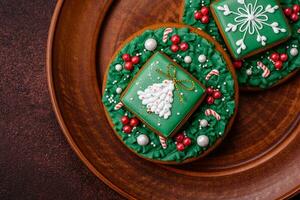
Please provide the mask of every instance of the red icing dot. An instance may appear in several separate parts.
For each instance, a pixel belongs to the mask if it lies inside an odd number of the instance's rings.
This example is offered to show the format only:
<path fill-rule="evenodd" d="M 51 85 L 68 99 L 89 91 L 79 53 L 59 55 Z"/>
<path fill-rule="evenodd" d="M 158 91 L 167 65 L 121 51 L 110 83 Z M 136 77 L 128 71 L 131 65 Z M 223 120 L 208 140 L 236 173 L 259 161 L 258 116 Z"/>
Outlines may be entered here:
<path fill-rule="evenodd" d="M 239 69 L 242 68 L 243 62 L 239 60 L 233 62 L 233 67 L 234 65 L 235 69 Z"/>
<path fill-rule="evenodd" d="M 131 61 L 131 56 L 128 54 L 124 54 L 123 53 L 122 58 L 125 62 Z"/>
<path fill-rule="evenodd" d="M 124 125 L 128 124 L 129 123 L 129 119 L 128 116 L 123 116 L 121 119 L 121 123 Z"/>
<path fill-rule="evenodd" d="M 177 143 L 176 147 L 178 151 L 184 151 L 185 147 L 184 144 L 180 143 Z"/>
<path fill-rule="evenodd" d="M 203 16 L 201 19 L 201 22 L 204 24 L 208 24 L 210 20 L 209 16 L 205 16 L 207 15 Z"/>
<path fill-rule="evenodd" d="M 285 11 L 284 12 L 286 16 L 290 16 L 293 12 L 291 8 L 287 8 L 283 10 Z"/>
<path fill-rule="evenodd" d="M 294 22 L 297 22 L 299 19 L 299 17 L 297 13 L 293 13 L 290 18 L 292 18 L 290 19 Z"/>
<path fill-rule="evenodd" d="M 282 54 L 280 55 L 280 59 L 282 62 L 286 62 L 288 59 L 288 55 L 286 54 Z"/>
<path fill-rule="evenodd" d="M 283 65 L 282 61 L 276 61 L 275 63 L 275 67 L 278 71 L 279 70 L 281 69 Z"/>
<path fill-rule="evenodd" d="M 212 105 L 214 102 L 214 98 L 212 96 L 208 96 L 206 100 L 207 104 Z"/>
<path fill-rule="evenodd" d="M 222 95 L 220 91 L 214 91 L 212 97 L 213 95 L 213 98 L 217 99 L 221 98 Z"/>
<path fill-rule="evenodd" d="M 205 7 L 202 7 L 200 11 L 202 15 L 206 16 L 207 15 L 209 14 L 209 8 L 204 6 Z"/>
<path fill-rule="evenodd" d="M 172 45 L 171 46 L 171 51 L 173 52 L 177 52 L 179 50 L 179 46 L 174 44 Z"/>
<path fill-rule="evenodd" d="M 188 43 L 184 42 L 180 44 L 180 50 L 185 51 L 189 48 L 189 47 Z"/>
<path fill-rule="evenodd" d="M 132 127 L 128 125 L 126 125 L 123 127 L 123 131 L 128 134 L 131 133 L 132 129 Z"/>
<path fill-rule="evenodd" d="M 138 126 L 139 122 L 140 121 L 136 118 L 132 118 L 131 120 L 130 118 L 130 124 L 129 122 L 130 126 L 134 127 Z"/>
<path fill-rule="evenodd" d="M 212 94 L 214 92 L 213 88 L 209 87 L 206 89 L 206 91 L 208 94 Z"/>
<path fill-rule="evenodd" d="M 183 143 L 185 147 L 189 146 L 191 143 L 191 139 L 187 137 L 185 139 L 184 137 Z"/>
<path fill-rule="evenodd" d="M 179 35 L 173 35 L 171 38 L 171 42 L 174 44 L 179 44 L 181 40 Z"/>
<path fill-rule="evenodd" d="M 298 4 L 294 4 L 296 5 L 293 5 L 293 9 L 294 13 L 298 14 L 300 10 L 300 6 Z"/>
<path fill-rule="evenodd" d="M 280 59 L 280 55 L 277 53 L 273 53 L 270 57 L 272 61 L 276 62 L 277 61 Z"/>
<path fill-rule="evenodd" d="M 126 62 L 124 68 L 129 71 L 133 70 L 134 66 L 133 68 L 133 63 L 131 62 Z"/>
<path fill-rule="evenodd" d="M 194 13 L 194 18 L 197 20 L 201 20 L 201 19 L 203 16 L 201 12 L 199 11 L 198 11 Z"/>
<path fill-rule="evenodd" d="M 183 141 L 184 137 L 184 134 L 182 133 L 178 133 L 180 134 L 177 134 L 176 138 L 175 136 L 176 142 L 180 142 L 179 143 Z"/>
<path fill-rule="evenodd" d="M 140 60 L 139 56 L 135 56 L 131 58 L 131 62 L 134 64 L 138 64 Z"/>

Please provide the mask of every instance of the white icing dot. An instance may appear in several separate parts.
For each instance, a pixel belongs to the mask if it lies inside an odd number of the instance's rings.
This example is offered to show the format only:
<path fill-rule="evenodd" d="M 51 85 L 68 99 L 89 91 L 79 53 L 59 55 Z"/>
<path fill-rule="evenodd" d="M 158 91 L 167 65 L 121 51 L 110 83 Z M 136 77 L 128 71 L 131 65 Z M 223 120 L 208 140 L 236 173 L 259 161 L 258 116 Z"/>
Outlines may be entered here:
<path fill-rule="evenodd" d="M 192 62 L 192 58 L 189 56 L 185 56 L 184 61 L 185 63 L 190 64 Z"/>
<path fill-rule="evenodd" d="M 209 138 L 205 135 L 201 135 L 197 137 L 197 144 L 201 147 L 206 147 L 209 143 Z"/>
<path fill-rule="evenodd" d="M 138 136 L 137 139 L 137 143 L 141 146 L 145 146 L 149 143 L 149 139 L 147 135 L 143 134 L 142 134 Z"/>
<path fill-rule="evenodd" d="M 252 70 L 251 69 L 247 69 L 246 72 L 247 75 L 250 76 L 252 75 Z"/>
<path fill-rule="evenodd" d="M 158 123 L 156 124 L 159 126 L 162 124 Z"/>
<path fill-rule="evenodd" d="M 133 101 L 133 98 L 131 96 L 130 100 Z"/>
<path fill-rule="evenodd" d="M 297 56 L 298 54 L 299 53 L 297 48 L 293 48 L 290 50 L 290 54 L 293 56 Z"/>
<path fill-rule="evenodd" d="M 123 67 L 122 66 L 121 64 L 117 64 L 116 63 L 115 68 L 117 71 L 121 71 Z"/>
<path fill-rule="evenodd" d="M 122 92 L 122 88 L 118 87 L 116 90 L 116 92 L 117 94 L 121 94 Z"/>
<path fill-rule="evenodd" d="M 178 113 L 177 111 L 177 115 L 180 115 L 179 111 Z"/>
<path fill-rule="evenodd" d="M 157 41 L 155 39 L 151 38 L 150 38 L 146 40 L 144 45 L 147 50 L 150 51 L 154 51 L 156 49 L 157 45 Z"/>
<path fill-rule="evenodd" d="M 201 121 L 200 119 L 200 126 L 203 127 L 207 127 L 208 125 L 208 121 L 206 119 L 202 119 Z"/>
<path fill-rule="evenodd" d="M 198 61 L 201 63 L 205 63 L 207 59 L 205 55 L 201 54 L 198 58 Z"/>

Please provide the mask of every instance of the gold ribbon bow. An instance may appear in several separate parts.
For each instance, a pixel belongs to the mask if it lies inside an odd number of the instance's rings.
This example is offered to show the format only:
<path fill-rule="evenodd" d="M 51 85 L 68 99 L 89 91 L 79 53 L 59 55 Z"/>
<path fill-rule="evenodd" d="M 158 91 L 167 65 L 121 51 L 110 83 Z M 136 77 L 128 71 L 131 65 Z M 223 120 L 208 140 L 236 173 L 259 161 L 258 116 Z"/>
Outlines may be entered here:
<path fill-rule="evenodd" d="M 156 69 L 157 72 L 167 77 L 168 79 L 173 81 L 175 88 L 178 93 L 181 104 L 183 101 L 183 95 L 184 94 L 180 93 L 180 89 L 191 91 L 195 89 L 195 85 L 194 81 L 190 80 L 178 80 L 176 77 L 177 70 L 176 72 L 176 67 L 171 64 L 170 63 L 167 67 L 167 73 L 164 72 L 160 69 Z M 191 85 L 192 86 L 188 86 L 184 84 L 186 83 L 190 83 Z"/>

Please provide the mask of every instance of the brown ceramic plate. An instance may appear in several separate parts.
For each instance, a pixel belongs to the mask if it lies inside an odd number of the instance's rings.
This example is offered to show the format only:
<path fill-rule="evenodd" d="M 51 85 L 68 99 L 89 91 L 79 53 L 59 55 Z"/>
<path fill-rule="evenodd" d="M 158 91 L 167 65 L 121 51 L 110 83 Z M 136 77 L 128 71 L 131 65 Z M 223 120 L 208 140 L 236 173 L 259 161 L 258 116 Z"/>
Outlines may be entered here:
<path fill-rule="evenodd" d="M 114 52 L 124 39 L 145 26 L 155 23 L 178 21 L 179 9 L 181 1 L 167 0 L 123 0 L 116 1 L 111 4 L 111 0 L 66 0 L 58 2 L 51 25 L 49 36 L 47 58 L 49 88 L 55 112 L 64 133 L 72 148 L 92 172 L 108 185 L 121 194 L 129 198 L 151 199 L 268 199 L 287 198 L 297 193 L 300 189 L 300 80 L 298 75 L 285 84 L 265 92 L 246 94 L 241 94 L 239 112 L 232 130 L 219 148 L 207 157 L 189 164 L 178 166 L 163 166 L 149 162 L 138 157 L 127 149 L 117 138 L 110 127 L 106 119 L 101 102 L 101 85 L 106 67 Z"/>

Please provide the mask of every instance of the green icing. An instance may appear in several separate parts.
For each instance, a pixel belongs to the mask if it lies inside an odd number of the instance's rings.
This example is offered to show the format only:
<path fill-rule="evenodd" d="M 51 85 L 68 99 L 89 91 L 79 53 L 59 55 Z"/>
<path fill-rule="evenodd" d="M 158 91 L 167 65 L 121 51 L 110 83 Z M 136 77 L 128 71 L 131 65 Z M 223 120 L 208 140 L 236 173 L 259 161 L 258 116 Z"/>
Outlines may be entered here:
<path fill-rule="evenodd" d="M 264 52 L 247 59 L 243 60 L 243 67 L 237 71 L 238 80 L 241 87 L 256 87 L 264 89 L 272 87 L 282 79 L 286 77 L 290 74 L 296 70 L 300 68 L 300 58 L 299 54 L 293 57 L 290 53 L 292 47 L 299 48 L 300 37 L 299 36 L 298 30 L 300 27 L 300 19 L 298 22 L 290 24 L 292 31 L 292 35 L 290 39 L 286 42 L 280 45 L 273 48 L 269 51 Z M 222 37 L 212 16 L 210 16 L 210 22 L 207 24 L 203 24 L 199 21 L 195 20 L 194 16 L 194 12 L 199 9 L 203 6 L 209 6 L 214 1 L 210 0 L 185 0 L 185 3 L 183 17 L 182 19 L 184 23 L 199 28 L 213 36 L 225 49 L 225 44 Z M 273 63 L 269 58 L 269 57 L 273 52 L 286 53 L 289 57 L 288 61 L 283 63 L 283 68 L 280 70 L 276 70 Z M 262 78 L 263 70 L 257 67 L 257 62 L 260 61 L 266 65 L 270 71 L 270 75 L 267 78 L 263 77 Z M 281 8 L 291 7 L 295 4 L 299 4 L 299 0 L 280 0 Z M 247 71 L 251 70 L 251 75 L 247 75 Z"/>
<path fill-rule="evenodd" d="M 150 159 L 167 162 L 172 161 L 181 162 L 189 158 L 199 157 L 201 155 L 219 139 L 223 136 L 227 125 L 236 110 L 234 86 L 234 80 L 221 54 L 215 50 L 214 45 L 198 35 L 190 32 L 188 28 L 173 28 L 173 32 L 169 35 L 179 34 L 181 40 L 189 44 L 189 49 L 186 51 L 181 51 L 174 53 L 170 50 L 171 42 L 169 39 L 166 43 L 162 42 L 163 34 L 165 27 L 159 29 L 146 31 L 136 37 L 125 45 L 110 64 L 107 76 L 105 91 L 103 95 L 103 102 L 105 107 L 114 126 L 116 132 L 124 143 L 131 149 L 143 157 Z M 120 100 L 120 94 L 115 93 L 118 87 L 125 89 L 139 70 L 150 58 L 156 51 L 162 51 L 169 57 L 192 74 L 197 79 L 207 87 L 218 88 L 222 94 L 222 99 L 217 99 L 213 105 L 209 105 L 204 102 L 200 106 L 189 119 L 181 130 L 185 132 L 187 136 L 191 138 L 192 144 L 182 152 L 177 151 L 174 138 L 167 139 L 167 148 L 163 149 L 160 143 L 158 136 L 145 125 L 141 124 L 134 129 L 131 134 L 125 134 L 122 130 L 123 126 L 120 121 L 121 117 L 126 114 L 130 117 L 134 116 L 123 107 L 118 110 L 113 109 Z M 114 67 L 118 64 L 125 66 L 121 56 L 126 53 L 133 55 L 140 55 L 140 61 L 131 72 L 126 70 L 117 71 Z M 147 38 L 153 38 L 158 42 L 156 50 L 152 52 L 144 49 L 144 44 Z M 209 139 L 209 144 L 206 148 L 198 146 L 196 140 L 199 135 L 206 135 Z M 141 134 L 146 134 L 149 138 L 151 143 L 145 146 L 138 145 L 136 139 Z M 205 116 L 206 109 L 214 109 L 222 118 L 218 121 L 212 116 Z M 219 76 L 213 76 L 208 80 L 205 79 L 207 74 L 214 69 L 219 70 Z M 206 119 L 209 124 L 208 128 L 199 127 L 199 119 Z M 204 64 L 200 64 L 198 58 L 200 54 L 206 55 L 208 61 Z M 188 64 L 184 62 L 184 57 L 188 55 L 192 58 L 192 62 Z"/>
<path fill-rule="evenodd" d="M 237 1 L 239 0 L 223 0 L 212 4 L 212 8 L 217 17 L 222 30 L 228 42 L 229 46 L 232 51 L 233 55 L 236 59 L 239 59 L 262 48 L 265 48 L 273 44 L 290 37 L 290 29 L 283 13 L 276 0 L 261 1 L 253 0 Z"/>
<path fill-rule="evenodd" d="M 145 122 L 155 130 L 160 133 L 165 137 L 169 137 L 175 129 L 185 117 L 194 107 L 204 94 L 205 90 L 199 83 L 195 81 L 186 73 L 180 68 L 176 67 L 177 68 L 168 69 L 168 66 L 175 66 L 166 56 L 158 52 L 152 56 L 149 60 L 141 70 L 124 95 L 122 101 L 129 110 L 134 113 Z M 165 80 L 171 80 L 166 77 L 168 71 L 173 72 L 173 70 L 176 70 L 175 78 L 179 81 L 186 81 L 183 86 L 177 84 L 178 91 L 174 90 L 172 100 L 173 98 L 172 106 L 170 109 L 171 114 L 168 118 L 160 117 L 156 114 L 147 112 L 147 107 L 142 102 L 137 95 L 138 91 L 143 91 L 151 85 L 156 84 L 161 84 Z M 191 87 L 191 82 L 193 82 L 194 86 L 193 90 L 183 89 L 184 86 Z M 182 103 L 180 100 L 179 94 L 182 94 Z M 161 70 L 164 74 L 158 73 L 157 70 Z"/>

